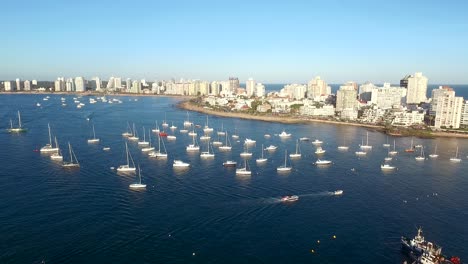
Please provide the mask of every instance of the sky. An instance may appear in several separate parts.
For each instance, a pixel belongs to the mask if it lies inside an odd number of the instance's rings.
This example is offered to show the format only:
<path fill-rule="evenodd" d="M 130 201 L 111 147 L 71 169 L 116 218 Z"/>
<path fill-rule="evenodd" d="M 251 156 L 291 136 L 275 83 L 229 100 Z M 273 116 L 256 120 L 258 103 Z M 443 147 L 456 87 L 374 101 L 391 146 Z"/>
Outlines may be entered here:
<path fill-rule="evenodd" d="M 18 0 L 3 2 L 0 26 L 2 37 L 0 44 L 0 80 L 27 79 L 54 80 L 58 77 L 100 76 L 103 80 L 115 75 L 124 78 L 155 80 L 178 79 L 226 80 L 231 76 L 238 77 L 242 83 L 249 77 L 263 83 L 304 83 L 318 75 L 329 83 L 343 83 L 347 81 L 382 83 L 386 82 L 397 83 L 404 75 L 422 71 L 432 84 L 468 84 L 468 1 L 343 1 L 328 0 L 324 1 L 242 1 L 223 1 L 141 0 L 129 1 L 105 0 L 55 1 Z"/>

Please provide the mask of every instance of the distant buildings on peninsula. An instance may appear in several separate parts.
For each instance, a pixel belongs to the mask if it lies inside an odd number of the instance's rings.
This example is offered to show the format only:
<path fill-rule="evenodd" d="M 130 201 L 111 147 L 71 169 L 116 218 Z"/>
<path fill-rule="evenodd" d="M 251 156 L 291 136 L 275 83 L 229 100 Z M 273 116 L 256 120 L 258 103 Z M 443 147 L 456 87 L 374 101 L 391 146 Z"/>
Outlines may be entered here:
<path fill-rule="evenodd" d="M 83 77 L 69 78 L 59 77 L 52 83 L 41 83 L 36 80 L 27 80 L 3 81 L 0 87 L 4 92 L 23 91 L 75 92 L 92 91 L 110 93 L 146 94 L 201 96 L 204 104 L 208 107 L 219 108 L 225 111 L 246 111 L 252 113 L 290 114 L 357 122 L 398 126 L 418 126 L 427 125 L 436 129 L 449 129 L 468 128 L 468 101 L 456 96 L 452 88 L 445 86 L 432 90 L 431 95 L 427 98 L 428 78 L 419 72 L 412 75 L 407 75 L 400 80 L 399 86 L 393 86 L 387 82 L 380 86 L 367 82 L 360 85 L 354 82 L 343 83 L 334 95 L 330 86 L 318 76 L 312 79 L 306 84 L 286 84 L 280 91 L 266 92 L 265 85 L 250 78 L 245 83 L 245 88 L 241 87 L 238 77 L 231 77 L 223 81 L 183 80 L 167 80 L 152 82 L 141 80 L 123 79 L 119 77 L 112 77 L 105 83 L 98 76 L 86 81 Z"/>

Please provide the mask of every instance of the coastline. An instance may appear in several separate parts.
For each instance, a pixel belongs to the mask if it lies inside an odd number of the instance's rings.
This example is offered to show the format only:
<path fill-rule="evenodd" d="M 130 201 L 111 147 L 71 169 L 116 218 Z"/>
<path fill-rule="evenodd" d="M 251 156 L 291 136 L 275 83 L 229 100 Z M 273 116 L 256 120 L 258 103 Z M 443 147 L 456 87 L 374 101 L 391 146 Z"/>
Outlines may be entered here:
<path fill-rule="evenodd" d="M 155 94 L 145 94 L 123 93 L 110 93 L 88 92 L 54 92 L 46 91 L 42 92 L 36 91 L 23 91 L 7 92 L 3 91 L 1 92 L 0 93 L 0 97 L 2 94 L 15 95 L 15 94 L 22 95 L 66 95 L 89 96 L 120 96 L 143 97 L 161 97 L 178 98 L 186 100 L 195 98 L 197 97 L 185 95 L 177 95 Z"/>
<path fill-rule="evenodd" d="M 236 118 L 250 120 L 255 120 L 259 121 L 280 123 L 287 124 L 296 124 L 319 123 L 331 124 L 334 125 L 362 127 L 372 129 L 384 133 L 386 133 L 384 126 L 376 125 L 345 122 L 317 119 L 307 118 L 307 119 L 295 117 L 266 116 L 254 115 L 245 113 L 233 112 L 223 112 L 199 106 L 193 104 L 188 100 L 184 100 L 179 102 L 176 106 L 181 109 L 217 116 L 223 117 Z M 443 132 L 436 132 L 432 131 L 429 137 L 432 138 L 438 137 L 449 138 L 463 138 L 468 139 L 468 134 L 457 133 Z M 406 137 L 410 137 L 415 135 L 394 135 L 392 136 Z"/>

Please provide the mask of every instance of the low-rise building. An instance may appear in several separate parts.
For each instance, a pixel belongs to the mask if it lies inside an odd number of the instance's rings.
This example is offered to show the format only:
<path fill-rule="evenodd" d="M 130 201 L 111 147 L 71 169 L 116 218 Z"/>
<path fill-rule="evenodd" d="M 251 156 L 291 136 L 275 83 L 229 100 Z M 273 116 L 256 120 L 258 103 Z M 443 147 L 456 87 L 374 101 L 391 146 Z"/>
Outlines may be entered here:
<path fill-rule="evenodd" d="M 397 126 L 408 126 L 424 124 L 424 118 L 425 114 L 422 112 L 416 111 L 412 111 L 406 112 L 408 111 L 404 111 L 400 112 L 395 112 L 394 114 L 394 118 L 392 122 L 392 125 Z"/>

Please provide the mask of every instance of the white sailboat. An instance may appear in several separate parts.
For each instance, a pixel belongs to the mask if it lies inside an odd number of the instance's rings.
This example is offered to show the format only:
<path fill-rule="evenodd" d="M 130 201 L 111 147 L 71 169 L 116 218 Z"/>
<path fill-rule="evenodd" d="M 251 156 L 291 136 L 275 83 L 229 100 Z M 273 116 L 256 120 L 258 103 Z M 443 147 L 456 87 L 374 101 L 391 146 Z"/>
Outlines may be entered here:
<path fill-rule="evenodd" d="M 457 147 L 455 157 L 450 158 L 450 161 L 453 162 L 461 162 L 461 160 L 462 159 L 458 158 L 458 145 Z"/>
<path fill-rule="evenodd" d="M 434 153 L 433 153 L 428 156 L 431 158 L 436 158 L 440 155 L 437 154 L 437 143 L 435 147 Z"/>
<path fill-rule="evenodd" d="M 141 149 L 142 152 L 147 152 L 152 151 L 156 148 L 153 146 L 152 147 L 151 134 L 149 131 L 148 136 L 149 134 L 149 139 L 148 143 L 149 142 L 148 146 Z"/>
<path fill-rule="evenodd" d="M 244 150 L 241 154 L 240 152 L 240 156 L 245 158 L 247 157 L 251 157 L 252 155 L 252 153 L 248 151 L 248 145 L 246 145 L 248 144 L 244 145 Z"/>
<path fill-rule="evenodd" d="M 158 133 L 160 132 L 160 130 L 156 119 L 155 124 L 155 128 L 151 130 L 153 131 L 151 132 Z"/>
<path fill-rule="evenodd" d="M 68 162 L 63 162 L 62 166 L 68 168 L 73 168 L 80 167 L 80 165 L 72 148 L 70 142 L 68 142 L 69 149 L 70 161 Z"/>
<path fill-rule="evenodd" d="M 372 147 L 373 146 L 369 145 L 368 138 L 368 132 L 366 132 L 366 144 L 364 145 L 359 146 L 362 148 L 360 149 L 372 149 Z"/>
<path fill-rule="evenodd" d="M 197 145 L 196 138 L 196 136 L 192 136 L 192 144 L 190 144 L 186 147 L 186 151 L 191 152 L 199 151 L 200 149 L 199 145 Z"/>
<path fill-rule="evenodd" d="M 170 128 L 172 130 L 178 129 L 177 128 L 177 126 L 174 126 L 173 121 L 172 121 L 171 125 L 172 124 Z"/>
<path fill-rule="evenodd" d="M 343 145 L 338 146 L 338 149 L 341 150 L 347 150 L 350 148 L 346 145 L 345 140 L 345 138 L 343 138 Z"/>
<path fill-rule="evenodd" d="M 236 169 L 236 174 L 241 175 L 251 175 L 251 172 L 248 166 L 247 160 L 245 158 L 244 160 L 244 167 Z"/>
<path fill-rule="evenodd" d="M 393 150 L 391 151 L 389 151 L 389 155 L 393 155 L 392 156 L 397 154 L 398 152 L 396 150 L 396 143 L 394 138 Z"/>
<path fill-rule="evenodd" d="M 301 157 L 301 153 L 299 145 L 299 140 L 297 140 L 296 147 L 296 151 L 295 153 L 291 153 L 289 156 L 291 157 L 289 158 L 299 158 Z"/>
<path fill-rule="evenodd" d="M 127 131 L 123 133 L 122 134 L 123 137 L 129 137 L 133 136 L 133 133 L 131 128 L 128 122 L 127 123 Z"/>
<path fill-rule="evenodd" d="M 383 147 L 390 147 L 390 144 L 388 142 L 388 136 L 386 136 L 386 143 L 383 144 Z"/>
<path fill-rule="evenodd" d="M 284 129 L 279 135 L 279 137 L 284 138 L 292 137 L 291 136 L 291 134 L 286 132 L 285 131 Z"/>
<path fill-rule="evenodd" d="M 129 151 L 127 143 L 125 141 L 126 154 L 126 158 L 127 164 L 123 165 L 120 165 L 117 169 L 117 171 L 122 172 L 132 172 L 136 171 L 135 165 L 132 157 Z M 133 166 L 130 166 L 130 160 L 131 162 Z"/>
<path fill-rule="evenodd" d="M 57 152 L 53 153 L 50 157 L 52 160 L 56 160 L 61 161 L 63 160 L 63 157 L 60 150 L 57 139 L 58 138 L 54 137 L 55 143 L 56 149 L 57 147 Z"/>
<path fill-rule="evenodd" d="M 235 130 L 231 137 L 234 139 L 239 139 L 239 135 L 237 133 L 237 128 L 235 128 Z"/>
<path fill-rule="evenodd" d="M 200 153 L 200 157 L 203 158 L 214 158 L 215 155 L 211 145 L 209 140 L 207 143 L 207 151 L 204 151 Z M 212 150 L 212 152 L 210 152 L 210 151 L 210 146 Z"/>
<path fill-rule="evenodd" d="M 45 145 L 45 146 L 40 149 L 40 152 L 54 152 L 58 151 L 58 148 L 54 148 L 52 145 L 52 141 L 50 125 L 48 122 L 49 143 Z"/>
<path fill-rule="evenodd" d="M 138 141 L 139 139 L 138 135 L 137 137 L 137 132 L 135 128 L 135 124 L 133 122 L 133 126 L 132 135 L 128 137 L 129 140 L 134 141 Z"/>
<path fill-rule="evenodd" d="M 167 151 L 164 142 L 164 140 L 161 140 L 161 136 L 158 136 L 158 151 L 151 151 L 149 154 L 150 157 L 153 157 L 162 159 L 166 159 L 168 155 L 167 156 Z M 162 141 L 163 150 L 163 152 L 161 148 L 161 143 Z"/>
<path fill-rule="evenodd" d="M 394 170 L 396 167 L 392 165 L 388 164 L 382 164 L 381 166 L 381 170 L 386 171 L 390 170 Z"/>
<path fill-rule="evenodd" d="M 227 133 L 224 131 L 223 124 L 222 122 L 221 131 L 220 129 L 217 133 L 218 136 L 223 136 Z"/>
<path fill-rule="evenodd" d="M 219 147 L 219 150 L 226 151 L 230 151 L 232 148 L 230 141 L 228 137 L 228 133 L 226 131 L 225 136 L 225 144 Z"/>
<path fill-rule="evenodd" d="M 97 143 L 101 140 L 98 138 L 96 138 L 95 132 L 95 128 L 93 123 L 93 138 L 87 140 L 88 143 Z"/>
<path fill-rule="evenodd" d="M 187 110 L 187 120 L 185 120 L 183 124 L 185 128 L 186 127 L 189 127 L 193 125 L 193 124 L 189 119 L 189 113 Z"/>
<path fill-rule="evenodd" d="M 150 142 L 146 141 L 146 136 L 145 127 L 143 127 L 143 134 L 144 136 L 143 141 L 139 141 L 138 144 L 140 146 L 146 146 L 150 144 L 148 143 Z"/>
<path fill-rule="evenodd" d="M 211 139 L 211 136 L 210 135 L 205 133 L 205 134 L 200 137 L 201 142 L 202 141 L 209 140 Z"/>
<path fill-rule="evenodd" d="M 388 150 L 388 154 L 387 157 L 384 158 L 384 161 L 388 161 L 387 162 L 392 160 L 393 158 L 390 153 L 392 151 Z"/>
<path fill-rule="evenodd" d="M 166 128 L 169 126 L 167 122 L 166 123 L 167 118 L 166 120 L 166 114 L 165 112 L 165 117 L 162 124 L 163 127 Z"/>
<path fill-rule="evenodd" d="M 146 184 L 142 184 L 142 180 L 141 171 L 140 167 L 138 165 L 138 173 L 136 177 L 137 177 L 137 182 L 130 184 L 129 187 L 133 189 L 139 189 L 146 188 Z"/>
<path fill-rule="evenodd" d="M 287 150 L 285 150 L 285 156 L 284 165 L 277 167 L 277 171 L 280 172 L 286 172 L 291 171 L 292 167 L 287 166 Z"/>
<path fill-rule="evenodd" d="M 263 143 L 261 149 L 262 153 L 261 158 L 256 159 L 256 162 L 259 163 L 263 163 L 267 161 L 267 158 L 264 157 L 264 152 Z"/>
<path fill-rule="evenodd" d="M 190 136 L 197 136 L 197 134 L 194 129 L 195 127 L 195 125 L 194 127 L 192 123 L 192 131 L 187 134 Z"/>
<path fill-rule="evenodd" d="M 321 147 L 317 147 L 316 152 L 315 150 L 315 154 L 319 154 L 317 155 L 323 154 L 327 151 L 325 150 Z"/>
<path fill-rule="evenodd" d="M 213 131 L 213 128 L 209 127 L 208 118 L 208 116 L 206 116 L 206 122 L 205 126 L 203 130 L 205 133 L 209 133 Z"/>
<path fill-rule="evenodd" d="M 421 151 L 419 156 L 415 157 L 416 160 L 420 161 L 424 161 L 425 159 L 424 153 L 424 149 L 425 148 L 421 147 Z"/>
<path fill-rule="evenodd" d="M 13 124 L 11 120 L 10 121 L 10 128 L 6 130 L 10 133 L 19 133 L 26 132 L 27 130 L 27 129 L 22 127 L 20 111 L 17 112 L 18 116 L 18 127 L 13 127 Z"/>
<path fill-rule="evenodd" d="M 213 141 L 213 146 L 219 146 L 223 145 L 222 141 L 220 141 L 219 137 L 219 133 L 218 135 L 217 138 L 218 136 L 217 140 Z"/>

